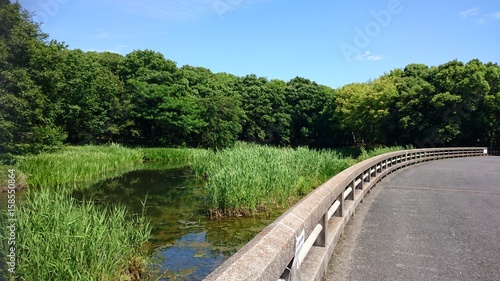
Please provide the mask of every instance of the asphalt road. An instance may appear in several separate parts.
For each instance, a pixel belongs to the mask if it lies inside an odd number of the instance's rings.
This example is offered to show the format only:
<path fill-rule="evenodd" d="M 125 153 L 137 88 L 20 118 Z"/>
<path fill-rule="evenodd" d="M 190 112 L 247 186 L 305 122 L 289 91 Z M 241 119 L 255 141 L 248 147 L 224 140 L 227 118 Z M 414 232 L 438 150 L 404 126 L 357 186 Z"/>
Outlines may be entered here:
<path fill-rule="evenodd" d="M 358 207 L 355 215 L 350 220 L 330 262 L 329 269 L 323 280 L 426 280 L 485 280 L 500 281 L 500 157 L 473 157 L 433 161 L 406 168 L 390 175 L 381 181 Z"/>

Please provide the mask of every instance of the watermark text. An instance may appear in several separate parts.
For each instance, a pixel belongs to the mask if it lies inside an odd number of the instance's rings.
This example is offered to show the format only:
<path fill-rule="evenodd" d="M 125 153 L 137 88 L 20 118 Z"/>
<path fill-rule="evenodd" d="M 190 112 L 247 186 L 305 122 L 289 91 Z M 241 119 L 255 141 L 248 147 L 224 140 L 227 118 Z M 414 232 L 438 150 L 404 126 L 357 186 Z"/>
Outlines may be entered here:
<path fill-rule="evenodd" d="M 10 274 L 15 274 L 16 266 L 16 225 L 17 221 L 16 216 L 16 177 L 14 168 L 13 169 L 8 170 L 8 184 L 7 207 L 7 216 L 8 214 L 7 223 L 7 228 L 8 238 L 7 245 L 8 243 L 7 264 L 7 269 Z"/>
<path fill-rule="evenodd" d="M 370 53 L 362 50 L 368 47 L 374 38 L 378 36 L 385 27 L 389 26 L 394 16 L 400 14 L 403 10 L 403 6 L 399 0 L 390 0 L 387 4 L 386 8 L 379 11 L 371 11 L 370 13 L 373 19 L 366 23 L 363 28 L 357 27 L 354 28 L 355 34 L 351 43 L 343 42 L 340 44 L 340 48 L 346 60 L 350 63 L 353 57 L 356 58 L 360 58 Z M 376 55 L 373 57 L 379 59 Z"/>
<path fill-rule="evenodd" d="M 61 6 L 66 4 L 70 2 L 72 0 L 38 0 L 37 2 L 38 8 L 35 17 L 37 22 L 44 23 L 48 23 L 50 18 L 54 17 L 59 13 L 60 9 Z"/>

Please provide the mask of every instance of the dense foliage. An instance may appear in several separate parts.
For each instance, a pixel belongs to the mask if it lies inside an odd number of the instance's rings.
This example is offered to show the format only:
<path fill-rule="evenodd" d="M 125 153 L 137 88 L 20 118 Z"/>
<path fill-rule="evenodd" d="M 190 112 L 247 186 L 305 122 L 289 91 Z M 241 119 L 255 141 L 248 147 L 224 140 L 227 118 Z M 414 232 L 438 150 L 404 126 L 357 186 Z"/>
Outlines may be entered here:
<path fill-rule="evenodd" d="M 257 143 L 287 146 L 334 147 L 359 144 L 374 145 L 452 146 L 457 145 L 498 145 L 500 130 L 500 66 L 495 63 L 485 63 L 475 60 L 465 63 L 455 60 L 436 67 L 412 63 L 403 69 L 396 69 L 371 82 L 350 84 L 335 90 L 298 76 L 288 82 L 249 75 L 241 77 L 225 73 L 213 73 L 207 68 L 188 66 L 180 67 L 157 52 L 149 50 L 136 50 L 124 56 L 107 52 L 85 52 L 71 49 L 58 41 L 50 41 L 19 4 L 0 0 L 0 142 L 0 154 L 5 161 L 12 155 L 46 151 L 63 144 L 100 144 L 114 142 L 126 145 L 221 148 L 231 146 L 238 140 Z"/>

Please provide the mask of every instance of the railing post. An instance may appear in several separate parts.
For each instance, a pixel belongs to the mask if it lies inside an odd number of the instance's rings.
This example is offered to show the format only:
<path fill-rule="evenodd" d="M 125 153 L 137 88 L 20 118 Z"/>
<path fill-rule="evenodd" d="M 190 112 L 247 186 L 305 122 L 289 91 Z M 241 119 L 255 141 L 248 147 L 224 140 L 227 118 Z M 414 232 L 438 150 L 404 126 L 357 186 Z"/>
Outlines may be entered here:
<path fill-rule="evenodd" d="M 367 176 L 364 180 L 364 182 L 370 182 L 371 180 L 371 173 L 372 173 L 371 171 L 373 167 L 370 167 L 367 171 Z M 363 181 L 360 183 L 361 187 L 362 187 L 363 183 Z M 363 189 L 363 188 L 359 188 L 362 189 Z"/>
<path fill-rule="evenodd" d="M 327 234 L 328 218 L 328 210 L 322 217 L 318 223 L 322 225 L 322 229 L 316 240 L 313 245 L 316 246 L 325 247 L 326 245 L 327 238 Z"/>
<path fill-rule="evenodd" d="M 340 204 L 339 206 L 333 215 L 334 216 L 339 217 L 343 217 L 344 213 L 344 199 L 343 192 L 338 196 L 337 200 L 338 200 Z"/>
<path fill-rule="evenodd" d="M 346 199 L 350 200 L 354 200 L 355 198 L 355 183 L 356 179 L 355 179 L 348 185 L 351 187 L 351 191 L 346 198 Z"/>
<path fill-rule="evenodd" d="M 370 177 L 369 173 L 369 171 L 366 171 L 361 174 L 360 174 L 358 178 L 356 178 L 354 184 L 356 187 L 356 189 L 358 189 L 362 190 L 364 187 L 364 182 Z M 358 185 L 356 186 L 356 181 L 358 180 L 360 181 Z M 365 173 L 367 172 L 368 172 L 368 173 L 365 179 Z"/>

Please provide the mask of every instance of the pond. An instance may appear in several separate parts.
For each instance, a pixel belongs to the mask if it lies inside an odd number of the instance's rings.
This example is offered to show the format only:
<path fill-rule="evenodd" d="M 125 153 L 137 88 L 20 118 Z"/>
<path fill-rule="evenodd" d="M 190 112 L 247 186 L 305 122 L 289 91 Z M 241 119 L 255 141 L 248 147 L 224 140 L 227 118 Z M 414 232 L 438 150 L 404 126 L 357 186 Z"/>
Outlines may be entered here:
<path fill-rule="evenodd" d="M 102 182 L 82 192 L 74 193 L 76 199 L 90 198 L 98 203 L 109 204 L 124 204 L 132 213 L 141 213 L 145 201 L 147 219 L 151 220 L 152 230 L 151 244 L 155 263 L 153 267 L 160 273 L 151 280 L 201 280 L 249 241 L 258 233 L 277 218 L 285 210 L 279 210 L 274 213 L 260 215 L 248 218 L 229 218 L 214 220 L 206 217 L 203 207 L 203 182 L 193 178 L 190 168 L 177 168 L 164 170 L 143 170 L 130 172 L 118 178 Z"/>

